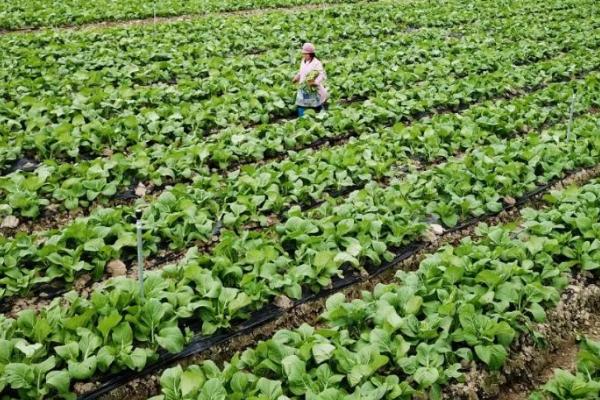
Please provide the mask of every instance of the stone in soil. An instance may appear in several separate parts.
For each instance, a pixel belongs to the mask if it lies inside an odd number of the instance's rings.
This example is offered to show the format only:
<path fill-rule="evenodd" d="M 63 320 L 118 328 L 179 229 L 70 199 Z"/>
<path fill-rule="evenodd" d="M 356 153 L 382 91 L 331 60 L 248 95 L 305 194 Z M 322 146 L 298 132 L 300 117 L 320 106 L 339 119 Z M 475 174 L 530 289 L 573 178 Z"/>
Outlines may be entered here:
<path fill-rule="evenodd" d="M 140 197 L 144 197 L 146 193 L 146 187 L 144 184 L 140 182 L 137 186 L 135 190 L 135 192 L 136 196 Z"/>
<path fill-rule="evenodd" d="M 284 309 L 289 309 L 294 306 L 294 302 L 286 296 L 282 295 L 275 298 L 274 304 L 279 308 Z"/>
<path fill-rule="evenodd" d="M 503 199 L 506 204 L 510 206 L 512 206 L 516 204 L 516 200 L 513 197 L 509 196 L 505 196 Z"/>
<path fill-rule="evenodd" d="M 112 260 L 112 261 L 108 263 L 107 268 L 108 273 L 113 277 L 126 275 L 127 271 L 126 265 L 120 260 Z"/>
<path fill-rule="evenodd" d="M 10 215 L 5 217 L 0 225 L 0 228 L 7 228 L 12 229 L 16 228 L 19 224 L 20 223 L 19 219 L 14 216 Z"/>

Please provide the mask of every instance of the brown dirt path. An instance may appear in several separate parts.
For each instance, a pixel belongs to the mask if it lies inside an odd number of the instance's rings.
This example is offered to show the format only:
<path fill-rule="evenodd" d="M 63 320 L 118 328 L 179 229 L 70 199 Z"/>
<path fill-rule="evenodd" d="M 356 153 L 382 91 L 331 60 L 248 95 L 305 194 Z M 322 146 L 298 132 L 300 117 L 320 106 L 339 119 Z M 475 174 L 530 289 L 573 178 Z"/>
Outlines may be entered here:
<path fill-rule="evenodd" d="M 554 374 L 554 369 L 562 369 L 574 372 L 576 368 L 576 358 L 579 347 L 575 336 L 584 336 L 594 340 L 600 340 L 600 314 L 592 314 L 591 317 L 584 326 L 569 338 L 557 344 L 558 348 L 554 351 L 549 353 L 545 358 L 546 364 L 543 368 L 535 372 L 533 376 L 526 382 L 512 384 L 505 388 L 503 390 L 497 398 L 497 400 L 527 400 L 529 396 L 535 389 L 540 387 L 546 383 Z"/>

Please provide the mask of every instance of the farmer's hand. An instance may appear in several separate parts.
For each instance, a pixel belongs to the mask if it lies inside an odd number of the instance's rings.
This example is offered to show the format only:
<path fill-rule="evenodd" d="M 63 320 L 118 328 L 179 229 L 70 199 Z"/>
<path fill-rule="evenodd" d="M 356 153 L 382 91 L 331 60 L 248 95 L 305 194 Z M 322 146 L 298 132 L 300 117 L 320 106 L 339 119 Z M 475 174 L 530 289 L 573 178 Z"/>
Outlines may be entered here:
<path fill-rule="evenodd" d="M 299 77 L 298 76 L 294 76 L 293 80 L 292 78 L 292 83 L 297 83 L 299 81 Z"/>
<path fill-rule="evenodd" d="M 310 80 L 308 80 L 307 83 L 311 86 L 317 86 L 317 85 L 314 79 Z"/>

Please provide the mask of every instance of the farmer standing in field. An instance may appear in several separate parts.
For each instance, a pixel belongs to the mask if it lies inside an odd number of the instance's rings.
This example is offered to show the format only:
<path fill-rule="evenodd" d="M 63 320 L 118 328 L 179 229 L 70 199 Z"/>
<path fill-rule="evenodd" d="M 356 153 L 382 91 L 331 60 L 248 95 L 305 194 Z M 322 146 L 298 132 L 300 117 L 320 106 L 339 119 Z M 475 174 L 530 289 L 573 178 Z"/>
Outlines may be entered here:
<path fill-rule="evenodd" d="M 310 43 L 305 43 L 302 48 L 302 59 L 299 72 L 291 81 L 300 85 L 297 92 L 296 103 L 298 116 L 301 117 L 304 115 L 306 109 L 313 109 L 319 113 L 328 99 L 328 93 L 323 84 L 326 79 L 326 75 L 322 63 L 315 57 L 315 46 Z"/>

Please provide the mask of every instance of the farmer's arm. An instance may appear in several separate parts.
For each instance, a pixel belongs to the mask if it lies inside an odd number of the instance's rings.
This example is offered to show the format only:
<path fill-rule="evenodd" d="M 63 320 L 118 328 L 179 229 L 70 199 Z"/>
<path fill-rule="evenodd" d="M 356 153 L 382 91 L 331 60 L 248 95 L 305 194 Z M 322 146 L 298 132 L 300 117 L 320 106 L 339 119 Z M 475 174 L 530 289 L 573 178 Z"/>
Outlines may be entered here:
<path fill-rule="evenodd" d="M 300 81 L 302 70 L 302 65 L 301 65 L 298 72 L 294 77 L 292 80 L 293 83 L 296 83 Z"/>
<path fill-rule="evenodd" d="M 322 63 L 319 60 L 317 67 L 315 68 L 318 72 L 319 73 L 317 77 L 316 77 L 314 81 L 316 85 L 319 85 L 323 83 L 323 82 L 326 78 L 326 74 L 323 67 Z"/>

